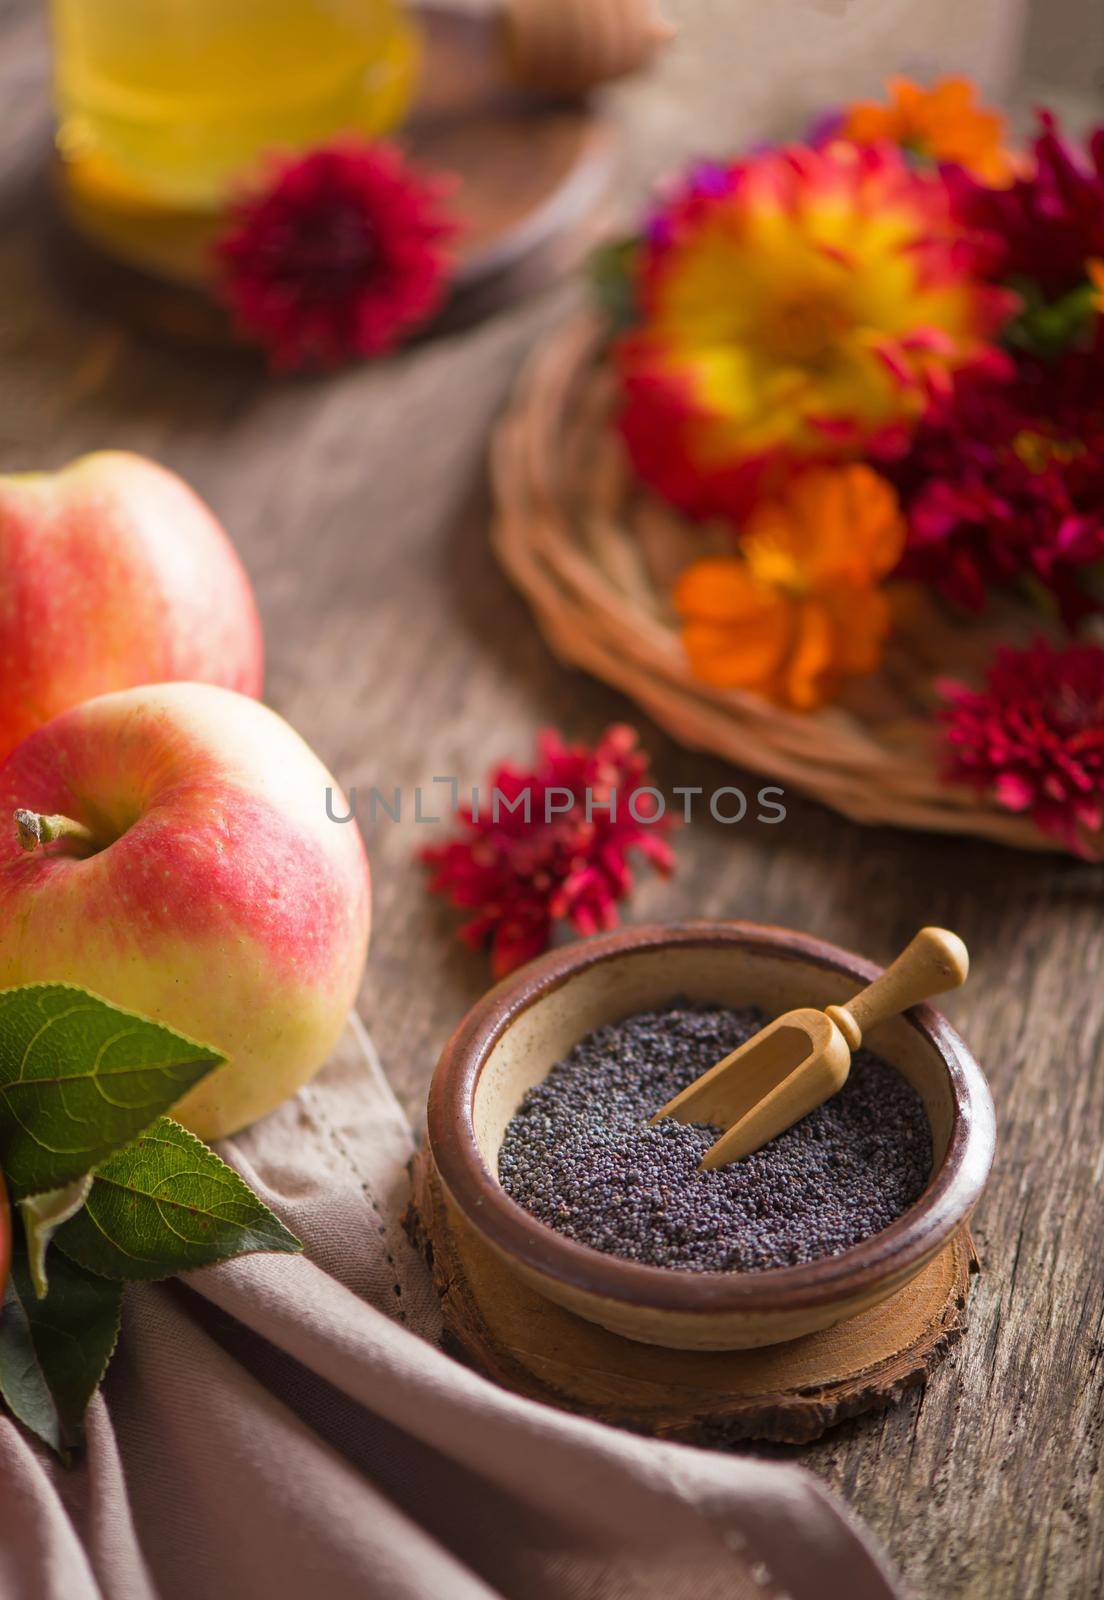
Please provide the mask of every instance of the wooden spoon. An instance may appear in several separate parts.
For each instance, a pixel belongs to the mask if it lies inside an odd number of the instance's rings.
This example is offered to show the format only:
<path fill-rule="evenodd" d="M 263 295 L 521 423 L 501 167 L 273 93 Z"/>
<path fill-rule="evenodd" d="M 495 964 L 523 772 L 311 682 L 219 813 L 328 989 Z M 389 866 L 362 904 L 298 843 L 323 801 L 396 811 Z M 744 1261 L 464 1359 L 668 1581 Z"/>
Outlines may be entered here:
<path fill-rule="evenodd" d="M 848 1077 L 853 1052 L 859 1048 L 866 1032 L 924 999 L 960 986 L 968 976 L 969 956 L 963 941 L 954 933 L 935 927 L 924 927 L 883 974 L 843 1006 L 795 1009 L 776 1019 L 675 1096 L 650 1121 L 669 1116 L 682 1123 L 706 1123 L 726 1129 L 699 1163 L 702 1169 L 715 1169 L 753 1153 L 840 1090 Z"/>

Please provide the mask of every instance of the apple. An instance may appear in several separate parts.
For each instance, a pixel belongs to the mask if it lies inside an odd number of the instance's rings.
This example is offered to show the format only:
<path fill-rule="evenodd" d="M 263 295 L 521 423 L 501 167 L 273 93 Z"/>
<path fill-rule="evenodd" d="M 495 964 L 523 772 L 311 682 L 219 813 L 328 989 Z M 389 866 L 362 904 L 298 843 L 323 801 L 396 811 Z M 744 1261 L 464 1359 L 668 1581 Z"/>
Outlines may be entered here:
<path fill-rule="evenodd" d="M 355 821 L 336 823 L 327 815 L 326 788 L 334 788 L 333 815 L 349 812 L 327 769 L 283 719 L 255 700 L 213 685 L 171 683 L 102 695 L 64 713 L 28 736 L 0 767 L 0 988 L 42 981 L 71 982 L 216 1048 L 229 1059 L 181 1099 L 173 1114 L 203 1138 L 226 1136 L 270 1110 L 312 1076 L 331 1051 L 356 994 L 367 952 L 370 896 L 367 858 Z"/>
<path fill-rule="evenodd" d="M 0 477 L 0 714 L 0 761 L 34 728 L 63 711 L 101 693 L 144 684 L 180 680 L 211 682 L 257 697 L 263 677 L 263 637 L 249 580 L 226 534 L 207 507 L 177 475 L 138 455 L 112 451 L 85 456 L 55 474 L 31 473 Z"/>

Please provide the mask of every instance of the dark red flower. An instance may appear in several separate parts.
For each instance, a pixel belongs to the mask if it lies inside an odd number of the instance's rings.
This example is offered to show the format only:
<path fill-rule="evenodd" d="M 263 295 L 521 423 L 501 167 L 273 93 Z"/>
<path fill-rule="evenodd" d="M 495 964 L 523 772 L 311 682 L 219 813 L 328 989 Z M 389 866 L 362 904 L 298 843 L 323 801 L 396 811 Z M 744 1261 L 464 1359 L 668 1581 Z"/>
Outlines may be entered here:
<path fill-rule="evenodd" d="M 910 528 L 900 574 L 929 583 L 946 598 L 973 611 L 982 609 L 991 588 L 1014 586 L 1048 590 L 1069 625 L 1098 606 L 1085 585 L 1092 565 L 1104 559 L 1104 372 L 1092 357 L 1071 354 L 1055 367 L 1022 361 L 1014 382 L 1004 385 L 979 379 L 961 381 L 952 396 L 922 423 L 904 457 L 880 464 L 899 490 Z"/>
<path fill-rule="evenodd" d="M 674 824 L 656 791 L 648 787 L 650 766 L 632 727 L 610 726 L 594 748 L 566 745 L 555 731 L 545 730 L 538 738 L 536 767 L 528 772 L 505 764 L 492 772 L 477 806 L 460 810 L 461 836 L 421 852 L 421 860 L 433 870 L 429 886 L 457 907 L 477 913 L 460 929 L 461 937 L 475 949 L 490 946 L 493 973 L 499 978 L 547 948 L 555 921 L 566 920 L 583 936 L 617 925 L 616 904 L 632 890 L 629 856 L 635 850 L 664 875 L 672 869 L 673 854 L 665 836 Z"/>
<path fill-rule="evenodd" d="M 1026 303 L 1019 332 L 1022 342 L 1038 350 L 1049 344 L 1063 347 L 1072 339 L 1091 334 L 1094 318 L 1087 263 L 1104 255 L 1104 126 L 1089 135 L 1085 156 L 1071 150 L 1062 137 L 1055 116 L 1045 111 L 1039 113 L 1040 130 L 1032 146 L 1032 169 L 1005 188 L 987 187 L 958 167 L 943 171 L 956 213 L 966 226 L 987 236 L 992 245 L 992 275 L 1023 290 Z"/>
<path fill-rule="evenodd" d="M 1041 831 L 1058 839 L 1073 852 L 1091 859 L 1101 855 L 1104 841 L 1104 648 L 1090 644 L 1071 645 L 1059 650 L 1041 638 L 1025 649 L 998 649 L 988 670 L 985 689 L 978 693 L 959 684 L 940 685 L 947 704 L 943 710 L 945 777 L 991 795 L 1006 809 L 1030 815 Z"/>
<path fill-rule="evenodd" d="M 275 370 L 333 366 L 352 358 L 382 354 L 431 314 L 442 301 L 449 265 L 446 243 L 457 231 L 441 205 L 446 183 L 414 172 L 395 147 L 343 141 L 276 164 L 265 187 L 245 195 L 233 206 L 227 231 L 216 246 L 223 296 L 242 334 L 264 346 Z"/>

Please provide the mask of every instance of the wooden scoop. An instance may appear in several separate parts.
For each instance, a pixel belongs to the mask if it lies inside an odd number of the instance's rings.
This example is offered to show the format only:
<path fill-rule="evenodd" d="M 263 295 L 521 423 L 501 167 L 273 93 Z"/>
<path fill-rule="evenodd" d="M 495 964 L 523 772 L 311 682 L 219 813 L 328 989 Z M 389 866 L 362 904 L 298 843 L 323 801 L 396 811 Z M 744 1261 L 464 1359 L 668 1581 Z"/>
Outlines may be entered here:
<path fill-rule="evenodd" d="M 924 999 L 960 986 L 968 976 L 969 958 L 964 942 L 952 931 L 925 926 L 881 976 L 844 1005 L 792 1010 L 776 1019 L 675 1096 L 650 1121 L 669 1116 L 682 1123 L 708 1123 L 726 1130 L 702 1158 L 701 1169 L 718 1168 L 752 1153 L 797 1122 L 841 1089 L 849 1074 L 852 1056 L 869 1030 Z"/>

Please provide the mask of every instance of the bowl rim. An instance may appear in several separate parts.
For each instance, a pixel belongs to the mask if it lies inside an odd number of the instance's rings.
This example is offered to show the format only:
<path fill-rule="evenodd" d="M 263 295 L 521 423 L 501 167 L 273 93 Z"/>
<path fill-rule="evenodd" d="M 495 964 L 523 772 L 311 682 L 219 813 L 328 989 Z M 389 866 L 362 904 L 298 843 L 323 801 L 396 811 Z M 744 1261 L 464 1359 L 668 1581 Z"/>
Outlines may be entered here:
<path fill-rule="evenodd" d="M 728 920 L 638 924 L 550 951 L 501 981 L 470 1009 L 445 1046 L 433 1076 L 427 1104 L 427 1134 L 432 1157 L 445 1189 L 473 1227 L 498 1251 L 533 1272 L 595 1297 L 681 1314 L 768 1313 L 820 1305 L 874 1287 L 886 1278 L 918 1270 L 969 1216 L 987 1181 L 995 1151 L 995 1114 L 986 1079 L 970 1051 L 943 1015 L 925 1003 L 904 1014 L 907 1022 L 933 1044 L 946 1067 L 955 1111 L 947 1152 L 918 1200 L 887 1228 L 839 1254 L 800 1265 L 739 1274 L 694 1272 L 627 1261 L 562 1236 L 511 1199 L 485 1164 L 474 1135 L 473 1106 L 479 1077 L 493 1048 L 518 1017 L 538 1001 L 600 963 L 673 945 L 732 948 L 817 965 L 865 985 L 885 969 L 813 936 L 770 925 Z"/>

